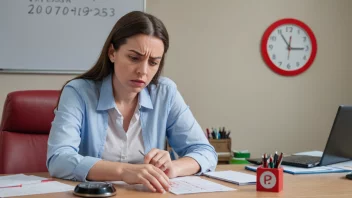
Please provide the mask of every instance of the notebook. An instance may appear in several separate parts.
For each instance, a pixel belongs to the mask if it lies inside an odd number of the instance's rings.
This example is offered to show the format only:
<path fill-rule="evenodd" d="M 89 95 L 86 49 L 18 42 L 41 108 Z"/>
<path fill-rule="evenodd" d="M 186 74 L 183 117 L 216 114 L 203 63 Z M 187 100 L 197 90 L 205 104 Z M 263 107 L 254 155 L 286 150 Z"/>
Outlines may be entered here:
<path fill-rule="evenodd" d="M 243 173 L 229 170 L 227 171 L 219 171 L 203 173 L 203 175 L 207 176 L 211 178 L 217 179 L 225 181 L 239 185 L 247 185 L 256 184 L 256 176 L 254 175 Z"/>

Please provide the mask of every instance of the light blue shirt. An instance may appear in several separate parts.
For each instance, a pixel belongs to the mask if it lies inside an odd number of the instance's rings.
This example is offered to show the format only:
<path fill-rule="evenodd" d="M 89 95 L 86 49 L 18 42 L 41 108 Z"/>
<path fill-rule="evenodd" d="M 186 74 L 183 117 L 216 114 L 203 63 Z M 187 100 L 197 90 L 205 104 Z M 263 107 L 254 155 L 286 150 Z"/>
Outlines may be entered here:
<path fill-rule="evenodd" d="M 87 174 L 93 165 L 100 160 L 103 152 L 107 134 L 108 120 L 108 110 L 116 107 L 112 86 L 112 78 L 110 74 L 102 81 L 96 81 L 80 79 L 73 80 L 66 85 L 62 92 L 57 110 L 55 110 L 55 117 L 50 132 L 48 142 L 47 161 L 47 165 L 50 175 L 54 177 L 79 181 L 86 181 Z M 175 83 L 169 79 L 164 77 L 160 77 L 158 86 L 150 85 L 150 91 L 146 88 L 139 93 L 140 117 L 145 152 L 147 153 L 153 148 L 164 149 L 166 136 L 170 145 L 179 157 L 187 156 L 192 158 L 198 162 L 201 168 L 199 174 L 209 171 L 213 171 L 216 166 L 218 158 L 213 146 L 210 145 L 201 128 L 178 91 Z"/>

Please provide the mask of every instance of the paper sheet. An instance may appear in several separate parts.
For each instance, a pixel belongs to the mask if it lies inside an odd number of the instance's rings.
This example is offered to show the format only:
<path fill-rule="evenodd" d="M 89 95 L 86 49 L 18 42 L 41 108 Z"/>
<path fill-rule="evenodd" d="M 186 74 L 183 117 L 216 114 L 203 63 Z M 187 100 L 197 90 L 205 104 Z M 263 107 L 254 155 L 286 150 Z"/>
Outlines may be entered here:
<path fill-rule="evenodd" d="M 40 177 L 31 175 L 29 176 L 22 174 L 15 174 L 17 175 L 0 176 L 0 188 L 8 187 L 13 186 L 27 184 L 35 183 L 39 183 L 43 180 L 46 180 L 47 178 Z"/>
<path fill-rule="evenodd" d="M 310 168 L 305 168 L 297 167 L 282 165 L 283 169 L 294 173 L 311 173 L 318 172 L 316 173 L 325 172 L 329 172 L 337 170 L 337 169 L 333 167 L 321 166 Z"/>
<path fill-rule="evenodd" d="M 74 189 L 74 186 L 69 185 L 54 181 L 53 181 L 48 182 L 35 184 L 23 185 L 22 187 L 4 188 L 0 188 L 0 197 L 20 196 L 27 195 L 42 194 L 60 192 L 70 191 Z"/>
<path fill-rule="evenodd" d="M 171 180 L 171 185 L 170 192 L 177 195 L 184 194 L 202 193 L 211 192 L 229 191 L 233 191 L 237 189 L 230 188 L 207 180 L 206 180 L 196 176 L 186 176 L 188 177 L 183 177 L 175 178 Z"/>
<path fill-rule="evenodd" d="M 352 159 L 351 161 L 343 162 L 330 165 L 327 166 L 329 167 L 341 168 L 343 169 L 352 170 Z"/>
<path fill-rule="evenodd" d="M 170 192 L 177 195 L 184 194 L 202 193 L 209 192 L 231 191 L 236 190 L 236 189 L 231 188 L 209 181 L 201 178 L 197 176 L 188 176 L 184 177 L 181 177 L 170 179 L 171 185 L 171 187 L 169 191 Z M 148 188 L 141 184 L 129 185 L 122 181 L 115 181 L 111 183 L 113 183 L 122 186 L 120 187 L 128 188 L 140 191 L 150 191 Z"/>

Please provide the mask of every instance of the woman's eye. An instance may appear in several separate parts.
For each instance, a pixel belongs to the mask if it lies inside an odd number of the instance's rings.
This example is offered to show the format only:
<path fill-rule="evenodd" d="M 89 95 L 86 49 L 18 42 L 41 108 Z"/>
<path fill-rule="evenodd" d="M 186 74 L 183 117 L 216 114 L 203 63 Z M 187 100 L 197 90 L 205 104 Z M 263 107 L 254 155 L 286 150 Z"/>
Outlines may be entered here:
<path fill-rule="evenodd" d="M 129 56 L 129 58 L 133 61 L 138 61 L 138 57 L 133 56 Z"/>
<path fill-rule="evenodd" d="M 159 63 L 152 61 L 150 61 L 150 64 L 153 66 L 155 66 Z"/>

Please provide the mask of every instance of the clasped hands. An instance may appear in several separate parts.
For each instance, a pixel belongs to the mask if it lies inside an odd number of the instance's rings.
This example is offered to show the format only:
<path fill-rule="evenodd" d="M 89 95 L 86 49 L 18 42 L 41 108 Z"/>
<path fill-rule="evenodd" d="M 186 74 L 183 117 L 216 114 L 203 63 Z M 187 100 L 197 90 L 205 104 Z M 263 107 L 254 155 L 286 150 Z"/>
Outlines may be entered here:
<path fill-rule="evenodd" d="M 177 177 L 177 169 L 171 160 L 169 152 L 155 148 L 145 155 L 144 160 L 144 164 L 131 164 L 127 165 L 123 170 L 122 176 L 122 180 L 129 184 L 142 184 L 147 187 L 154 192 L 160 192 L 162 193 L 169 190 L 170 187 L 169 178 Z"/>

